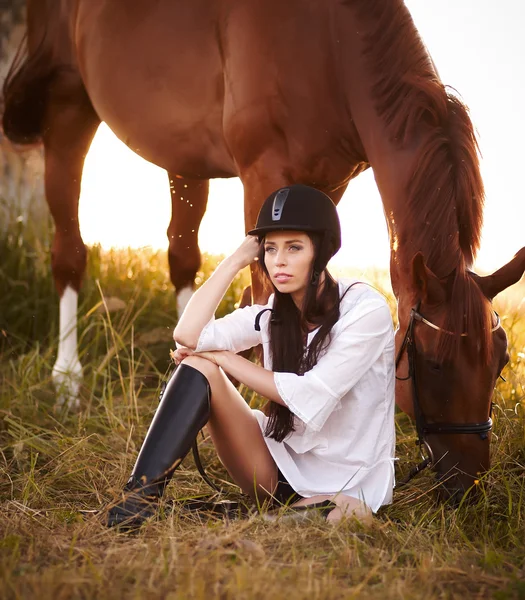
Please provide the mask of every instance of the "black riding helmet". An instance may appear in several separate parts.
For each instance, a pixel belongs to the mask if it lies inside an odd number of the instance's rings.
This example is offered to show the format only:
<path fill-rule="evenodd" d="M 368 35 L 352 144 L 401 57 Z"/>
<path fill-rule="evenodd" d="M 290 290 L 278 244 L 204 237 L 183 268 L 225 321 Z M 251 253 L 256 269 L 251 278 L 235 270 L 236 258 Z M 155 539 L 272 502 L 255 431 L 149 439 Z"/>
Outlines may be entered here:
<path fill-rule="evenodd" d="M 327 195 L 317 189 L 305 185 L 297 184 L 284 187 L 272 193 L 264 202 L 258 216 L 256 227 L 247 233 L 261 237 L 269 232 L 281 230 L 293 230 L 309 232 L 316 232 L 321 234 L 320 250 L 314 262 L 312 277 L 312 284 L 317 284 L 320 274 L 326 267 L 329 260 L 341 248 L 341 232 L 339 219 L 335 205 Z"/>

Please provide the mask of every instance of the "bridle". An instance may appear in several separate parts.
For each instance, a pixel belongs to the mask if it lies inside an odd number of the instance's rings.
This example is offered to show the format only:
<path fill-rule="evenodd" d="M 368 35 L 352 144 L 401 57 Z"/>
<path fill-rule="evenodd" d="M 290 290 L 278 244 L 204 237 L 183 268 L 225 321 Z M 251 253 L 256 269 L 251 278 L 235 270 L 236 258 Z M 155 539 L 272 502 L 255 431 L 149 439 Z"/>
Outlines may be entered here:
<path fill-rule="evenodd" d="M 425 468 L 434 465 L 435 461 L 432 450 L 425 437 L 431 434 L 478 434 L 482 440 L 487 439 L 493 423 L 490 416 L 486 421 L 473 423 L 460 423 L 438 422 L 429 423 L 422 412 L 418 391 L 416 371 L 416 360 L 417 352 L 414 339 L 414 331 L 416 322 L 422 323 L 437 331 L 450 335 L 454 335 L 454 333 L 443 329 L 423 317 L 419 312 L 421 301 L 411 309 L 410 318 L 404 337 L 395 361 L 396 371 L 406 349 L 408 361 L 408 376 L 395 378 L 400 381 L 412 380 L 413 403 L 417 437 L 416 443 L 419 447 L 423 461 L 412 469 L 407 477 L 396 485 L 398 487 L 404 485 Z M 496 331 L 501 325 L 499 315 L 495 313 L 497 320 L 492 332 Z M 461 333 L 460 337 L 466 337 L 468 333 Z"/>

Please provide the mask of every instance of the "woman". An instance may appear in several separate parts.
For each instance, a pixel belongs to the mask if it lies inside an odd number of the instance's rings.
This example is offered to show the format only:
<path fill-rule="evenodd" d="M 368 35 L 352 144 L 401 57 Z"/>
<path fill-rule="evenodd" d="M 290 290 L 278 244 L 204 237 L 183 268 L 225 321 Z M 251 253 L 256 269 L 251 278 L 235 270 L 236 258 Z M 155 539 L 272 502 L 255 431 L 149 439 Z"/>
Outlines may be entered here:
<path fill-rule="evenodd" d="M 259 502 L 268 499 L 294 506 L 321 506 L 328 520 L 337 520 L 344 514 L 353 514 L 364 519 L 391 500 L 394 481 L 394 340 L 391 316 L 384 298 L 372 288 L 358 281 L 335 281 L 325 266 L 342 245 L 337 210 L 328 196 L 308 186 L 294 185 L 275 191 L 262 205 L 257 224 L 234 253 L 224 260 L 189 302 L 173 333 L 178 347 L 173 356 L 178 366 L 164 393 L 121 501 L 109 510 L 108 525 L 129 524 L 136 526 L 153 513 L 165 486 L 206 421 L 220 459 L 239 488 Z M 255 305 L 237 310 L 222 319 L 214 320 L 214 312 L 237 272 L 256 260 L 273 292 L 266 305 Z M 250 409 L 226 375 L 232 376 L 268 400 L 265 412 Z M 265 366 L 259 366 L 239 356 L 238 352 L 262 344 Z"/>

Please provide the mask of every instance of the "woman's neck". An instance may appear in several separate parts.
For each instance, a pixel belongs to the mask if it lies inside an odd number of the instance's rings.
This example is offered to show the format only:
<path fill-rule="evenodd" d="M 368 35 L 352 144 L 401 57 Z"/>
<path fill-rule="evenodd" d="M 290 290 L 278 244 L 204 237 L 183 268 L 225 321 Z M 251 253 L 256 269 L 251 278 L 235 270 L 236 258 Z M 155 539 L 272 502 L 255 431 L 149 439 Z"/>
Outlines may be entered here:
<path fill-rule="evenodd" d="M 301 311 L 303 306 L 304 300 L 306 293 L 307 289 L 306 287 L 302 289 L 291 293 L 291 297 L 297 308 Z M 324 290 L 326 277 L 324 271 L 320 274 L 319 284 L 317 290 L 317 297 L 318 299 Z M 310 283 L 306 284 L 310 286 Z"/>

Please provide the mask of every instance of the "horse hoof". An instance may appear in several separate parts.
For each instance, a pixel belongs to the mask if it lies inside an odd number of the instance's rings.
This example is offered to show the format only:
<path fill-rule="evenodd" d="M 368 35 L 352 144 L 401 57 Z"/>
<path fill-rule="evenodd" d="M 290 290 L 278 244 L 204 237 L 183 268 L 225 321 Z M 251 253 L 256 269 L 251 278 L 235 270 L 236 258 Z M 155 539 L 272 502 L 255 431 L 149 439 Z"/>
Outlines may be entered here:
<path fill-rule="evenodd" d="M 59 366 L 55 365 L 52 372 L 52 378 L 57 394 L 57 398 L 55 404 L 55 410 L 61 410 L 65 409 L 69 410 L 78 411 L 80 407 L 79 393 L 82 382 L 82 369 L 79 363 L 70 369 L 63 369 Z"/>

